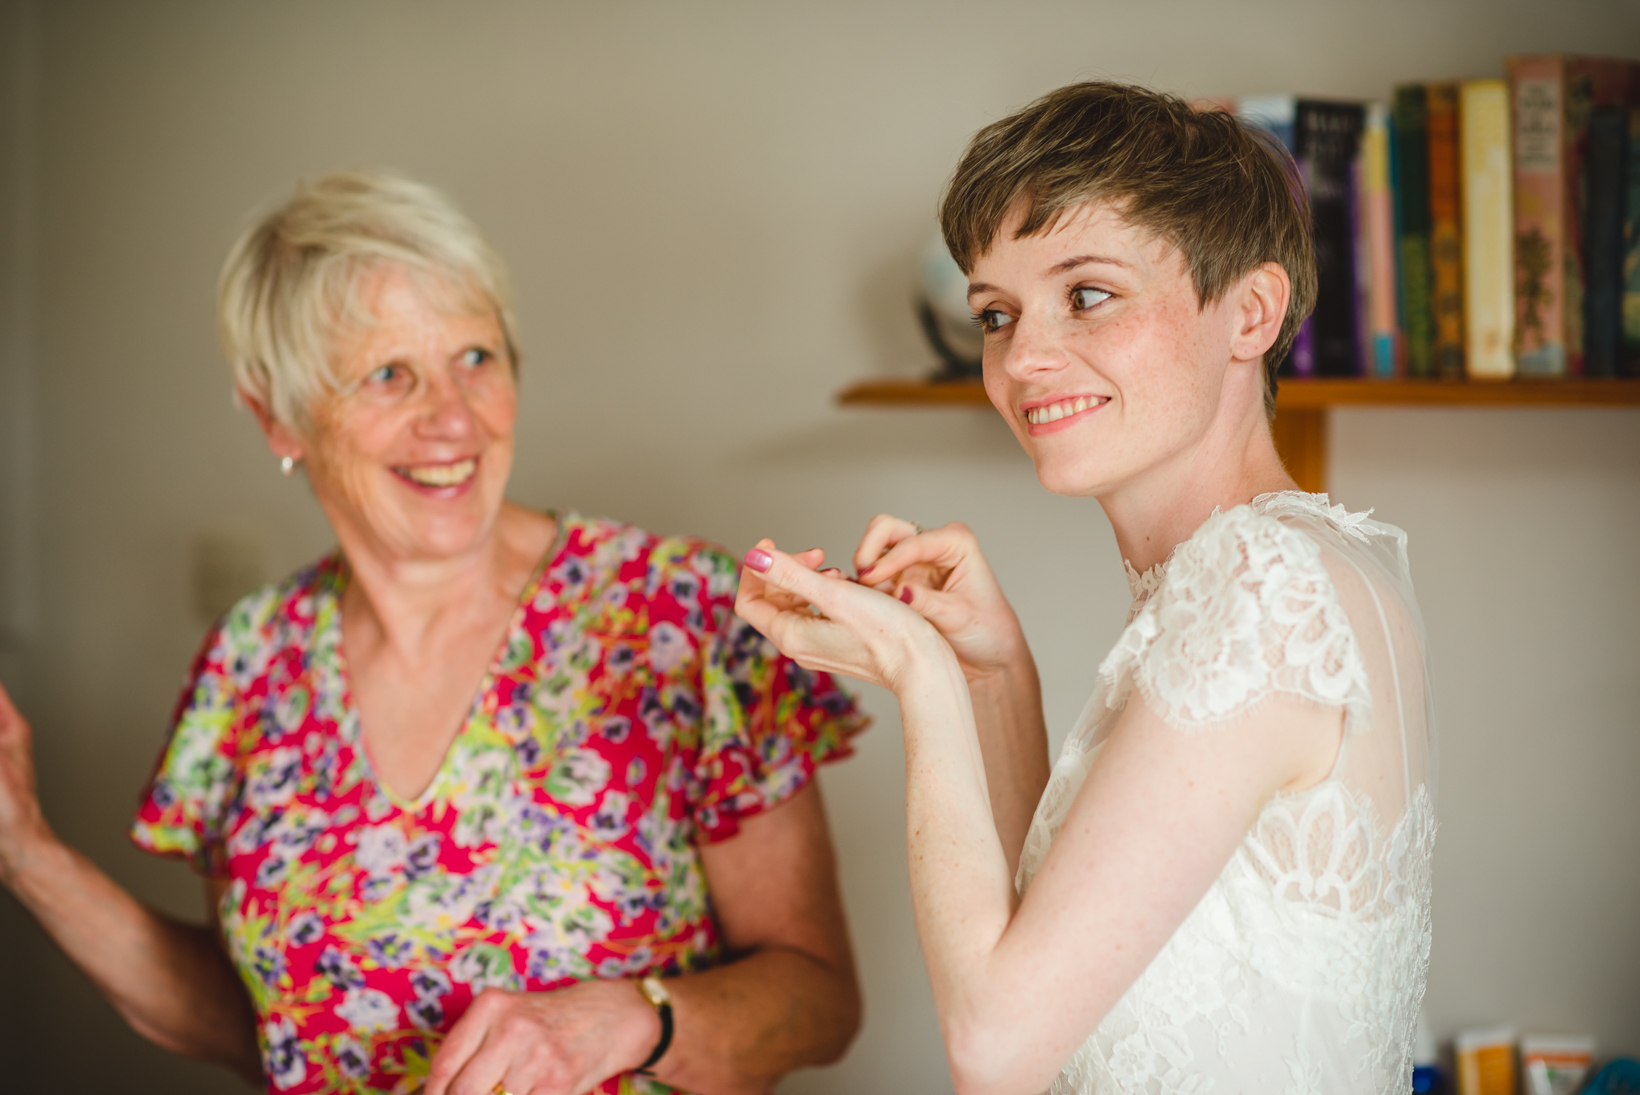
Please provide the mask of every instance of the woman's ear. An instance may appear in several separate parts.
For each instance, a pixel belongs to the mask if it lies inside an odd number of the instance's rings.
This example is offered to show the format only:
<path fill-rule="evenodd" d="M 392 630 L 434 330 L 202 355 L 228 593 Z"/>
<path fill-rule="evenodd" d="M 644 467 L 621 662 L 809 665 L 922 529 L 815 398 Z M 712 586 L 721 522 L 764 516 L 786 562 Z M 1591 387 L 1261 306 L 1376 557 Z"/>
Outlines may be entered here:
<path fill-rule="evenodd" d="M 276 457 L 300 462 L 304 454 L 304 445 L 296 432 L 275 417 L 269 407 L 258 398 L 240 389 L 238 396 L 242 403 L 250 409 L 265 437 L 269 448 Z"/>
<path fill-rule="evenodd" d="M 1291 295 L 1291 285 L 1286 270 L 1276 262 L 1264 262 L 1245 275 L 1235 291 L 1239 294 L 1236 327 L 1232 337 L 1232 357 L 1241 360 L 1259 359 L 1275 343 L 1285 319 Z"/>

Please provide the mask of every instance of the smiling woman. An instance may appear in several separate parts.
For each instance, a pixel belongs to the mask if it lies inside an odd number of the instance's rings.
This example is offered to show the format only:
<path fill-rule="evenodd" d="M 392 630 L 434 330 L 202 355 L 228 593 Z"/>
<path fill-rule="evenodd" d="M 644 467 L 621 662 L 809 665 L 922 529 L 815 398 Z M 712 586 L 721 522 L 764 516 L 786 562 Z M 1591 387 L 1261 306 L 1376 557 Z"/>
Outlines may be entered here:
<path fill-rule="evenodd" d="M 287 473 L 300 466 L 340 545 L 335 553 L 238 603 L 207 636 L 131 834 L 144 849 L 185 858 L 204 876 L 210 927 L 185 926 L 144 908 L 53 835 L 34 797 L 28 728 L 0 689 L 0 877 L 140 1033 L 166 1048 L 228 1064 L 282 1092 L 570 1093 L 765 1092 L 789 1069 L 838 1058 L 859 1025 L 859 1000 L 815 769 L 845 754 L 864 720 L 832 680 L 791 663 L 732 613 L 738 568 L 713 545 L 565 512 L 535 512 L 508 502 L 519 365 L 505 268 L 468 221 L 434 190 L 391 176 L 348 174 L 321 178 L 257 222 L 233 250 L 220 281 L 219 314 L 238 389 Z"/>
<path fill-rule="evenodd" d="M 1125 630 L 1092 677 L 1090 699 L 1050 771 L 1035 658 L 971 531 L 957 524 L 928 532 L 887 515 L 872 520 L 855 554 L 856 582 L 762 542 L 748 554 L 738 610 L 803 665 L 877 681 L 898 695 L 904 728 L 913 903 L 957 1090 L 970 1095 L 1177 1095 L 1190 1091 L 1403 1093 L 1409 1087 L 1414 1023 L 1427 969 L 1434 823 L 1427 657 L 1401 531 L 1294 489 L 1270 439 L 1271 373 L 1313 301 L 1314 269 L 1305 216 L 1282 160 L 1234 120 L 1140 88 L 1089 82 L 1064 88 L 980 132 L 961 161 L 942 210 L 946 243 L 970 278 L 969 301 L 984 327 L 984 389 L 1052 492 L 1098 499 L 1114 529 L 1134 597 Z"/>

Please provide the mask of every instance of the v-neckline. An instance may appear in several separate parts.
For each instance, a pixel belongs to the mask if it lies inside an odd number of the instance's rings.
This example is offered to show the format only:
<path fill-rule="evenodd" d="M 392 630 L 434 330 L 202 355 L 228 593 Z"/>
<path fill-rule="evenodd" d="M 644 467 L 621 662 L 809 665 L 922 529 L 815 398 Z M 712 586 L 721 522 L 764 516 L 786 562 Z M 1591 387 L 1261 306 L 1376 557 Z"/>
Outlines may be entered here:
<path fill-rule="evenodd" d="M 328 638 L 334 656 L 326 660 L 335 679 L 331 683 L 342 713 L 343 739 L 352 746 L 365 778 L 394 808 L 411 815 L 422 811 L 435 800 L 448 775 L 449 764 L 459 745 L 469 734 L 496 684 L 500 666 L 510 649 L 530 604 L 535 600 L 547 576 L 568 544 L 568 529 L 575 515 L 548 510 L 545 514 L 556 522 L 554 537 L 519 594 L 499 644 L 488 662 L 459 728 L 448 743 L 431 779 L 414 799 L 403 798 L 379 774 L 363 734 L 362 720 L 355 702 L 342 629 L 341 603 L 349 578 L 345 560 L 338 550 L 324 593 L 327 601 L 315 614 L 316 621 L 328 632 L 313 645 L 319 649 Z"/>

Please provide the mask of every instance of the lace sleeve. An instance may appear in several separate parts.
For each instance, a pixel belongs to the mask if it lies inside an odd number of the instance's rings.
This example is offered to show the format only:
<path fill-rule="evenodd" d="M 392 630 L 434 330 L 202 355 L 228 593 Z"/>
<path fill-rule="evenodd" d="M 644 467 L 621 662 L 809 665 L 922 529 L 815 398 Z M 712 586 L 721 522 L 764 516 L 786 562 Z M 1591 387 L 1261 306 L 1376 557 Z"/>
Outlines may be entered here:
<path fill-rule="evenodd" d="M 1272 692 L 1284 692 L 1326 706 L 1346 708 L 1346 733 L 1363 722 L 1371 706 L 1362 656 L 1316 542 L 1304 533 L 1244 506 L 1214 516 L 1174 554 L 1162 585 L 1124 637 L 1133 681 L 1160 716 L 1187 732 L 1240 715 Z"/>

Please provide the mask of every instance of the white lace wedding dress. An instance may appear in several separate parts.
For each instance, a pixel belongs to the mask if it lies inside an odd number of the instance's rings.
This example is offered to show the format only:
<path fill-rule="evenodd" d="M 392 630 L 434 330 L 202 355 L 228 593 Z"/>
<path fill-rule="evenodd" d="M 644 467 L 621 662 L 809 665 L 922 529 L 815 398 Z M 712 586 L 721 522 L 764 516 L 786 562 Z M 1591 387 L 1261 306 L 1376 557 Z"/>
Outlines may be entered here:
<path fill-rule="evenodd" d="M 1430 865 L 1434 837 L 1432 719 L 1424 636 L 1409 577 L 1405 533 L 1312 495 L 1284 491 L 1212 516 L 1165 562 L 1141 577 L 1128 568 L 1135 599 L 1127 628 L 1099 669 L 1096 688 L 1052 772 L 1022 853 L 1018 883 L 1023 894 L 1043 861 L 1108 732 L 1135 690 L 1183 735 L 1231 732 L 1218 725 L 1279 691 L 1343 711 L 1342 743 L 1332 774 L 1313 789 L 1269 801 L 1214 884 L 1155 959 L 1071 1058 L 1053 1085 L 1052 1093 L 1226 1093 L 1285 1095 L 1409 1092 L 1414 1026 L 1425 983 L 1430 943 Z"/>

